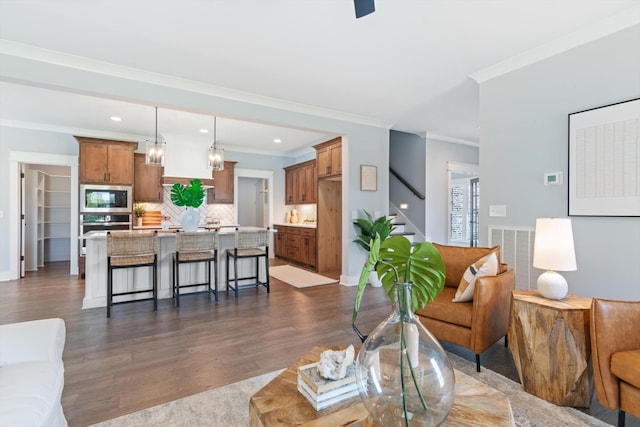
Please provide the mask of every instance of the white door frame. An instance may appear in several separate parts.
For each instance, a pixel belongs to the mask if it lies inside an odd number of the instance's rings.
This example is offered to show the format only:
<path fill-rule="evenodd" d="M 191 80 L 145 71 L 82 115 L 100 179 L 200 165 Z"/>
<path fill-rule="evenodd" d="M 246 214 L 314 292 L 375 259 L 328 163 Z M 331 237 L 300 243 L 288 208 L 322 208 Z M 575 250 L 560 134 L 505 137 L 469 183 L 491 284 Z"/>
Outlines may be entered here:
<path fill-rule="evenodd" d="M 10 222 L 9 243 L 9 250 L 11 257 L 9 264 L 9 277 L 5 280 L 17 280 L 19 276 L 20 257 L 19 253 L 21 244 L 19 236 L 20 216 L 20 163 L 66 166 L 70 167 L 71 177 L 70 242 L 70 275 L 78 275 L 78 211 L 78 156 L 31 152 L 9 151 L 9 205 L 11 206 L 9 218 Z"/>

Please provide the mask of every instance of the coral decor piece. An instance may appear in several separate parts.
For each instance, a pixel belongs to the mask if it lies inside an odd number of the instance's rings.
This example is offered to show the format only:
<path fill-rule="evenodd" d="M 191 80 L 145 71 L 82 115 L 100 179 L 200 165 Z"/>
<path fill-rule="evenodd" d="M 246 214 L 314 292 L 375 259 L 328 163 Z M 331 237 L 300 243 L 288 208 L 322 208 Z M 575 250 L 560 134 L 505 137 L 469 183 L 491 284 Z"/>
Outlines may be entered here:
<path fill-rule="evenodd" d="M 322 352 L 318 366 L 318 371 L 321 377 L 332 380 L 339 380 L 345 378 L 349 366 L 353 363 L 355 354 L 353 345 L 352 345 L 341 351 L 327 350 Z"/>

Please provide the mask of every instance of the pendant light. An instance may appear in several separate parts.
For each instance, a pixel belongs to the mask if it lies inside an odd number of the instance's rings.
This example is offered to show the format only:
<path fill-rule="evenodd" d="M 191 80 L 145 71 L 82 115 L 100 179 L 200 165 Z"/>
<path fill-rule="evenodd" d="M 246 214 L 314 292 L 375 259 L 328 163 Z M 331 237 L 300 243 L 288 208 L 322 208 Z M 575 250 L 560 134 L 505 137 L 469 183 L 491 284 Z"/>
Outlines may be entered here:
<path fill-rule="evenodd" d="M 216 143 L 216 118 L 214 115 L 214 133 L 213 144 L 210 146 L 208 156 L 208 166 L 214 171 L 220 171 L 224 169 L 224 149 L 218 149 Z"/>
<path fill-rule="evenodd" d="M 158 142 L 158 107 L 155 107 L 155 143 L 147 140 L 146 144 L 145 157 L 145 163 L 148 165 L 163 167 L 164 163 L 165 152 L 164 148 L 165 142 Z"/>

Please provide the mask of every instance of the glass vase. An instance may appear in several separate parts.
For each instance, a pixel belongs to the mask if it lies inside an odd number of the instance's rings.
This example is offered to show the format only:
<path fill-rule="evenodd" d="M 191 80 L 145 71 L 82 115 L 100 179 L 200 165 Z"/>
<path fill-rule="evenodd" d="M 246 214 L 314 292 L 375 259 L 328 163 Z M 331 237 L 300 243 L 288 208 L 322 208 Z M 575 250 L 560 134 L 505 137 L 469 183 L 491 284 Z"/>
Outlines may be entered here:
<path fill-rule="evenodd" d="M 361 398 L 373 421 L 384 427 L 403 426 L 438 426 L 447 418 L 453 404 L 455 383 L 454 372 L 446 353 L 437 340 L 421 323 L 413 313 L 411 295 L 411 283 L 396 282 L 394 286 L 395 299 L 393 313 L 375 328 L 362 345 L 356 360 L 356 380 Z"/>

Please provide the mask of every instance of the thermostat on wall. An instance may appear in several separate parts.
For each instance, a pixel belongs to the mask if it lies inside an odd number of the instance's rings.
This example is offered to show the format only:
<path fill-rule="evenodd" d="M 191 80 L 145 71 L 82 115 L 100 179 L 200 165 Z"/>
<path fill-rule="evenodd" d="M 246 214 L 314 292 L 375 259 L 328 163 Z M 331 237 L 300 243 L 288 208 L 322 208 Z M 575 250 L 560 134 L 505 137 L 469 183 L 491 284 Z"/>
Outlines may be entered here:
<path fill-rule="evenodd" d="M 550 185 L 558 185 L 562 184 L 563 179 L 563 175 L 562 172 L 556 172 L 554 173 L 548 173 L 544 174 L 544 184 L 545 186 Z"/>

